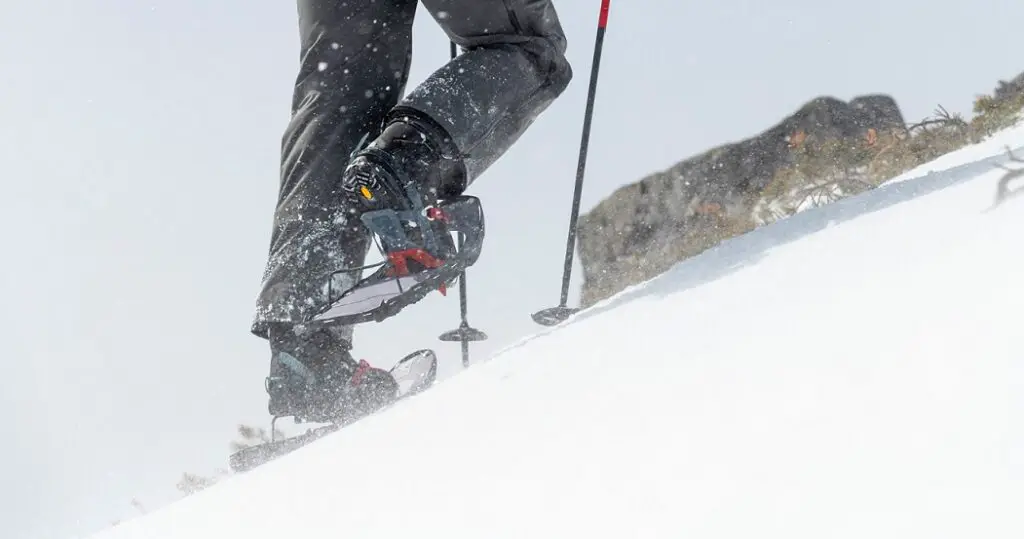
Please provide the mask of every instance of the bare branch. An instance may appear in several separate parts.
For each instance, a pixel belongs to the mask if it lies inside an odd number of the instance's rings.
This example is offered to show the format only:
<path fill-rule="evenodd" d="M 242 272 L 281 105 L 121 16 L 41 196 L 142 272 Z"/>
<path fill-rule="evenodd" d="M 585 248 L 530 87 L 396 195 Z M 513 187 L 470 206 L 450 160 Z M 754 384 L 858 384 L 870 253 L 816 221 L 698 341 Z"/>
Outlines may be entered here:
<path fill-rule="evenodd" d="M 1024 176 L 1024 168 L 1016 169 L 999 164 L 997 167 L 1007 171 L 1007 173 L 1001 177 L 997 185 L 997 189 L 994 206 L 998 205 L 1019 192 L 1024 191 L 1024 187 L 1011 191 L 1009 185 L 1011 181 Z M 1010 162 L 1020 163 L 1024 164 L 1024 160 L 1016 156 L 1007 145 L 1006 149 Z"/>
<path fill-rule="evenodd" d="M 939 105 L 934 113 L 933 117 L 924 119 L 920 122 L 910 125 L 907 129 L 908 133 L 920 129 L 926 131 L 928 127 L 935 125 L 946 127 L 953 127 L 959 130 L 965 130 L 970 126 L 959 114 L 955 115 L 948 112 L 943 106 Z"/>
<path fill-rule="evenodd" d="M 967 122 L 963 120 L 962 116 L 958 114 L 952 114 L 940 104 L 935 112 L 938 119 L 961 128 L 965 128 L 968 126 Z"/>

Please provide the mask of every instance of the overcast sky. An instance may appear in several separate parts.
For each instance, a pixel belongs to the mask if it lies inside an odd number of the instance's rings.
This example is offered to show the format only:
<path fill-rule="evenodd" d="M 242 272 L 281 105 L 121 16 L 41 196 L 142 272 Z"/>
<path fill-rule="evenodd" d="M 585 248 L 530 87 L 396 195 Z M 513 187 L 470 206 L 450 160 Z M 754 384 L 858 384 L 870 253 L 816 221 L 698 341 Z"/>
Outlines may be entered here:
<path fill-rule="evenodd" d="M 169 0 L 56 0 L 0 4 L 0 158 L 3 180 L 0 210 L 4 247 L 0 291 L 5 374 L 0 383 L 8 436 L 0 451 L 0 500 L 8 537 L 32 539 L 86 532 L 133 513 L 133 496 L 149 510 L 175 498 L 174 484 L 182 471 L 205 473 L 225 465 L 235 423 L 266 421 L 263 382 L 269 357 L 265 343 L 247 333 L 267 247 L 277 187 L 278 146 L 287 115 L 298 57 L 294 5 L 288 2 Z M 895 96 L 908 120 L 920 119 L 938 106 L 968 114 L 973 97 L 1024 70 L 1018 34 L 1024 6 L 1008 1 L 861 0 L 855 3 L 805 0 L 691 2 L 632 0 L 612 3 L 584 199 L 585 210 L 617 187 L 715 145 L 756 134 L 818 94 L 847 99 L 861 93 L 887 92 Z M 596 1 L 559 0 L 576 76 L 570 88 L 514 149 L 470 190 L 484 200 L 489 232 L 482 259 L 469 273 L 471 320 L 493 337 L 473 350 L 480 359 L 536 330 L 528 314 L 556 302 L 598 6 Z M 357 355 L 388 366 L 409 350 L 432 345 L 443 353 L 442 377 L 459 371 L 458 346 L 436 342 L 436 335 L 457 325 L 458 301 L 432 297 L 387 323 L 366 326 L 357 332 Z M 413 83 L 422 79 L 447 59 L 447 41 L 422 10 L 416 29 Z"/>

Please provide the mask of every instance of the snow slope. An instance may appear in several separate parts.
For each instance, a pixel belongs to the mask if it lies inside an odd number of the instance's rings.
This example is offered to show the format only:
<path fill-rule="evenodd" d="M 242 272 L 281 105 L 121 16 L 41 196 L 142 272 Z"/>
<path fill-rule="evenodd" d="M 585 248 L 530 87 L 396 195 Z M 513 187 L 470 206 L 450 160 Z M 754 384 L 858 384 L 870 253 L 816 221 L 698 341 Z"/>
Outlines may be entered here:
<path fill-rule="evenodd" d="M 246 475 L 237 476 L 175 504 L 97 535 L 97 539 L 418 537 L 471 538 L 537 537 L 842 538 L 995 538 L 1024 536 L 1022 485 L 1024 478 L 1024 321 L 1024 196 L 989 211 L 1004 155 L 1003 144 L 1024 147 L 1024 128 L 1002 133 L 1000 143 L 969 147 L 871 192 L 798 215 L 727 242 L 649 282 L 627 290 L 554 329 L 543 332 L 393 408 Z"/>

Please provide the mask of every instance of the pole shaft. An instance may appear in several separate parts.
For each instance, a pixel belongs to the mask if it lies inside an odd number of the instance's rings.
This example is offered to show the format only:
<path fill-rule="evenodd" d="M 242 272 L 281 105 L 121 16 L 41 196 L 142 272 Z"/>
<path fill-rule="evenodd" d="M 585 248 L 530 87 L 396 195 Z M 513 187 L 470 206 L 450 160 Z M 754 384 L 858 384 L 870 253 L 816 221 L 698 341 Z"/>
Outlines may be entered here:
<path fill-rule="evenodd" d="M 469 329 L 468 318 L 468 294 L 466 278 L 466 272 L 462 271 L 459 277 L 460 311 L 461 319 L 460 328 L 463 332 Z M 469 342 L 466 337 L 464 332 L 461 343 L 462 361 L 464 368 L 468 367 L 470 362 L 469 347 Z M 454 41 L 450 41 L 450 56 L 452 60 L 456 59 L 458 51 L 457 46 Z M 460 233 L 458 236 L 458 249 L 461 253 L 464 243 L 464 236 Z"/>
<path fill-rule="evenodd" d="M 586 108 L 585 112 L 577 170 L 564 262 L 560 304 L 563 307 L 567 305 L 571 274 L 574 257 L 578 218 L 581 201 L 581 194 L 589 145 L 590 136 L 603 43 L 609 16 L 610 0 L 602 0 L 595 42 Z"/>

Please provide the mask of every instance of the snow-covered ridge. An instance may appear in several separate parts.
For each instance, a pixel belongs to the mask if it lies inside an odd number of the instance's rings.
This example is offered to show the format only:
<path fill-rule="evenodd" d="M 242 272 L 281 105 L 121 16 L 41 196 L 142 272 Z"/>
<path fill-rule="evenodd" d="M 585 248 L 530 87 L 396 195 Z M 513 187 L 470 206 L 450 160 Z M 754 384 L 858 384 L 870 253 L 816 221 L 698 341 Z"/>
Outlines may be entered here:
<path fill-rule="evenodd" d="M 730 240 L 680 264 L 662 276 L 619 293 L 559 327 L 541 333 L 391 409 L 245 475 L 236 476 L 159 511 L 96 535 L 96 539 L 268 537 L 442 537 L 446 538 L 563 537 L 1007 538 L 1024 536 L 1024 496 L 1024 355 L 1019 314 L 1024 301 L 1024 196 L 992 209 L 993 192 L 1007 162 L 1005 147 L 1024 149 L 1024 125 L 918 168 L 874 190 L 805 212 Z"/>

